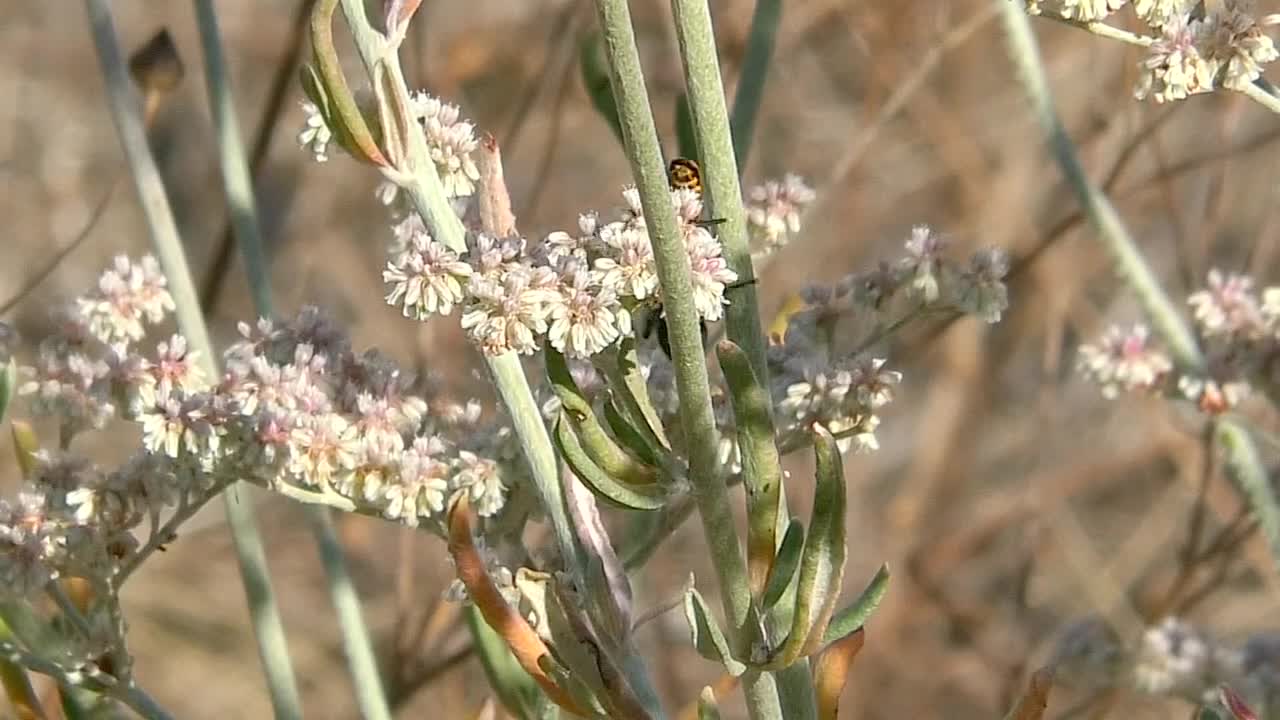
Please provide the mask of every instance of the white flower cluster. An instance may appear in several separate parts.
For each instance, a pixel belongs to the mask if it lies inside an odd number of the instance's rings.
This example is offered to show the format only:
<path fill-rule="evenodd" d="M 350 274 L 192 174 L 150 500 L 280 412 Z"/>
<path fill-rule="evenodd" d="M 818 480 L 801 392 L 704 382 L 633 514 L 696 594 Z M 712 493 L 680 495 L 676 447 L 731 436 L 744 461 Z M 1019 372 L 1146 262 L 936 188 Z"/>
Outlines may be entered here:
<path fill-rule="evenodd" d="M 630 188 L 624 191 L 626 206 L 618 220 L 602 225 L 595 214 L 581 215 L 576 233 L 555 231 L 533 248 L 522 238 L 493 238 L 482 234 L 471 238 L 466 253 L 460 255 L 431 238 L 417 216 L 409 216 L 398 225 L 392 255 L 383 276 L 390 289 L 386 302 L 400 307 L 405 316 L 420 320 L 434 314 L 448 315 L 456 305 L 462 308 L 461 323 L 469 338 L 487 354 L 537 352 L 542 338 L 568 357 L 587 358 L 604 350 L 632 332 L 632 313 L 640 308 L 656 309 L 662 303 L 652 249 L 637 190 Z M 671 193 L 691 267 L 695 306 L 703 320 L 714 321 L 722 318 L 725 287 L 738 279 L 722 256 L 721 243 L 698 222 L 703 208 L 697 193 L 675 189 Z"/>
<path fill-rule="evenodd" d="M 15 499 L 0 505 L 0 593 L 27 594 L 62 574 L 104 578 L 133 569 L 140 557 L 171 539 L 161 522 L 162 514 L 177 507 L 179 522 L 236 479 L 343 500 L 343 505 L 415 526 L 421 524 L 442 532 L 442 515 L 451 498 L 465 493 L 482 518 L 502 511 L 511 487 L 526 471 L 515 452 L 511 430 L 497 417 L 486 418 L 480 403 L 437 400 L 429 417 L 425 399 L 410 392 L 410 379 L 376 352 L 353 353 L 345 334 L 310 308 L 283 326 L 262 319 L 254 328 L 241 324 L 242 340 L 225 352 L 225 373 L 215 385 L 203 378 L 182 336 L 172 336 L 146 355 L 138 348 L 148 325 L 162 321 L 173 305 L 154 261 L 119 258 L 94 290 L 61 312 L 59 332 L 42 343 L 35 367 L 22 369 L 29 379 L 20 389 L 32 399 L 32 410 L 59 418 L 63 447 L 77 434 L 117 418 L 140 425 L 143 447 L 121 466 L 106 472 L 73 455 L 37 453 L 37 467 Z M 133 532 L 146 521 L 151 537 L 141 549 Z"/>
<path fill-rule="evenodd" d="M 1180 99 L 1219 88 L 1242 90 L 1261 77 L 1262 67 L 1280 57 L 1271 38 L 1263 33 L 1263 27 L 1253 15 L 1253 2 L 1246 0 L 1222 0 L 1215 4 L 1196 0 L 1034 0 L 1025 0 L 1028 11 L 1033 14 L 1051 12 L 1069 20 L 1088 23 L 1099 22 L 1126 5 L 1131 5 L 1136 15 L 1156 35 L 1141 65 L 1135 96 L 1140 99 L 1150 96 L 1161 102 Z"/>

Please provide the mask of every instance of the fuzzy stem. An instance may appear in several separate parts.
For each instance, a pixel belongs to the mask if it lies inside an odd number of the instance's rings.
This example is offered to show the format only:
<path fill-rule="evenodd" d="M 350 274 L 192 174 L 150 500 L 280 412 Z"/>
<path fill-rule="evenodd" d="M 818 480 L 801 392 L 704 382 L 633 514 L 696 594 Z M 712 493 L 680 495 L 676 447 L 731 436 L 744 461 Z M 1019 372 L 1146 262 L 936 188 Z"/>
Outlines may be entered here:
<path fill-rule="evenodd" d="M 1036 116 L 1050 140 L 1053 153 L 1070 185 L 1097 229 L 1099 239 L 1118 265 L 1122 277 L 1135 293 L 1156 330 L 1185 371 L 1204 375 L 1205 360 L 1190 327 L 1184 322 L 1178 309 L 1165 293 L 1109 200 L 1088 178 L 1057 115 L 1029 20 L 1022 9 L 1005 0 L 993 0 L 1002 7 L 1007 40 L 1020 79 L 1033 104 Z M 1218 440 L 1228 455 L 1227 465 L 1256 516 L 1269 544 L 1274 562 L 1280 567 L 1280 508 L 1266 472 L 1262 469 L 1256 448 L 1247 431 L 1235 422 L 1223 421 L 1218 426 Z"/>
<path fill-rule="evenodd" d="M 135 98 L 130 86 L 107 0 L 86 0 L 86 6 L 114 120 L 150 230 L 157 255 L 170 284 L 170 291 L 175 301 L 179 327 L 199 356 L 202 368 L 209 377 L 218 378 L 216 361 L 164 186 L 147 142 Z M 301 718 L 301 706 L 280 616 L 276 606 L 261 540 L 256 527 L 249 498 L 240 498 L 233 486 L 223 496 L 265 675 L 277 718 Z"/>
<path fill-rule="evenodd" d="M 751 105 L 758 106 L 781 9 L 779 0 L 757 0 L 746 64 L 731 118 L 727 114 L 711 16 L 707 0 L 671 0 L 681 50 L 690 109 L 701 158 L 706 171 L 704 180 L 712 217 L 726 218 L 718 233 L 730 265 L 743 281 L 754 278 L 739 176 L 750 144 L 755 112 Z M 727 336 L 746 353 L 755 379 L 763 389 L 770 387 L 766 353 L 755 282 L 743 282 L 727 291 L 730 302 L 726 312 Z M 775 674 L 789 716 L 801 720 L 816 717 L 813 682 L 807 661 L 802 660 Z M 786 632 L 785 608 L 779 606 L 764 619 L 771 639 Z M 786 492 L 781 493 L 777 507 L 778 539 L 788 519 Z M 758 479 L 744 473 L 744 481 L 750 491 Z M 751 684 L 743 683 L 750 693 Z"/>
<path fill-rule="evenodd" d="M 259 227 L 250 173 L 240 135 L 227 73 L 213 0 L 196 0 L 197 17 L 203 50 L 209 99 L 217 135 L 223 177 L 234 233 L 240 247 L 256 312 L 261 317 L 273 317 L 269 272 Z M 330 596 L 334 605 L 359 708 L 365 720 L 389 720 L 390 714 L 369 635 L 341 545 L 337 537 L 328 508 L 316 505 L 305 505 L 326 575 Z"/>
<path fill-rule="evenodd" d="M 613 92 L 618 104 L 626 151 L 637 183 L 652 242 L 667 318 L 683 430 L 689 455 L 691 485 L 718 577 L 723 605 L 734 637 L 749 633 L 750 600 L 745 563 L 734 523 L 726 485 L 717 457 L 718 440 L 711 403 L 708 376 L 698 316 L 693 303 L 690 267 L 667 185 L 660 144 L 646 92 L 628 6 L 625 0 L 597 0 L 596 5 L 610 63 Z M 766 674 L 743 677 L 748 710 L 751 718 L 782 718 L 782 709 L 772 676 Z M 737 185 L 731 142 L 724 122 L 726 153 L 720 143 L 701 149 L 711 168 L 728 164 L 730 175 L 711 190 L 713 197 L 727 198 L 726 189 Z M 744 222 L 740 200 L 733 200 L 726 209 L 736 206 L 736 222 L 740 230 Z M 724 116 L 722 92 L 719 113 Z"/>

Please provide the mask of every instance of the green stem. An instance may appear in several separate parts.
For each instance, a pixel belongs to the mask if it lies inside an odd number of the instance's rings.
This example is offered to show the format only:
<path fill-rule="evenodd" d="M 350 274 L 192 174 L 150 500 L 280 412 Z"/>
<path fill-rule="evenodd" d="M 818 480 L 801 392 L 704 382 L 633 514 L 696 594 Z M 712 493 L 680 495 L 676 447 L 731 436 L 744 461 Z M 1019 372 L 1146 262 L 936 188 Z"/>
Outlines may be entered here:
<path fill-rule="evenodd" d="M 206 81 L 218 142 L 224 184 L 234 232 L 241 250 L 256 311 L 260 317 L 273 317 L 269 271 L 259 228 L 251 178 L 236 118 L 233 97 L 228 83 L 216 13 L 212 0 L 196 0 L 197 17 L 204 54 Z M 368 720 L 388 720 L 390 715 L 373 648 L 347 564 L 328 509 L 317 505 L 305 505 L 325 571 L 331 599 L 334 604 L 361 715 Z"/>
<path fill-rule="evenodd" d="M 731 120 L 727 114 L 711 16 L 707 0 L 671 0 L 681 50 L 691 114 L 705 172 L 706 193 L 712 216 L 727 219 L 718 232 L 727 260 L 742 281 L 755 278 L 747 233 L 739 174 L 744 167 L 755 116 L 753 105 L 758 107 L 781 10 L 779 0 L 758 0 L 746 60 Z M 744 351 L 760 388 L 769 388 L 766 348 L 754 282 L 742 282 L 726 291 L 729 299 L 725 323 L 728 337 Z M 774 675 L 790 717 L 806 720 L 816 716 L 812 677 L 806 661 L 798 662 Z M 771 638 L 786 632 L 788 624 L 785 608 L 779 607 L 765 617 L 765 627 Z M 779 541 L 789 516 L 785 491 L 778 497 L 776 525 Z M 744 688 L 753 693 L 753 678 L 744 678 Z M 771 682 L 767 674 L 759 683 Z M 771 415 L 771 406 L 763 411 Z"/>
<path fill-rule="evenodd" d="M 699 318 L 693 303 L 689 263 L 670 198 L 659 141 L 645 87 L 629 11 L 626 0 L 597 0 L 596 5 L 610 63 L 614 95 L 618 103 L 625 148 L 636 180 L 651 238 L 666 311 L 683 430 L 689 455 L 691 485 L 718 577 L 723 605 L 735 638 L 752 631 L 747 625 L 751 610 L 745 563 L 734 524 L 726 484 L 717 458 L 717 440 Z M 756 718 L 782 718 L 781 704 L 771 675 L 743 678 L 749 716 Z M 710 167 L 733 167 L 732 145 L 726 129 L 727 154 L 719 144 L 701 149 Z M 726 181 L 737 187 L 736 170 L 728 172 L 732 179 L 721 178 L 708 188 L 713 200 L 728 198 Z M 745 227 L 740 198 L 725 205 L 737 211 L 727 224 L 743 232 Z M 724 114 L 722 95 L 719 111 Z"/>
<path fill-rule="evenodd" d="M 732 128 L 733 146 L 737 156 L 737 170 L 740 175 L 745 169 L 752 144 L 755 124 L 761 104 L 764 87 L 776 43 L 777 31 L 780 24 L 782 11 L 782 0 L 757 0 L 748 37 L 741 74 L 735 96 L 730 122 Z"/>
<path fill-rule="evenodd" d="M 1029 20 L 1023 10 L 1006 0 L 993 0 L 1001 6 L 1011 56 L 1017 68 L 1019 77 L 1032 101 L 1037 118 L 1050 139 L 1052 150 L 1068 181 L 1098 231 L 1099 239 L 1118 265 L 1123 278 L 1134 291 L 1157 332 L 1186 372 L 1205 374 L 1205 360 L 1192 331 L 1171 299 L 1167 296 L 1107 197 L 1087 177 L 1056 112 Z M 1256 516 L 1269 544 L 1274 562 L 1280 568 L 1280 507 L 1252 439 L 1243 426 L 1225 420 L 1218 422 L 1217 439 L 1227 453 L 1227 466 Z"/>
<path fill-rule="evenodd" d="M 218 368 L 174 219 L 161 178 L 150 150 L 127 75 L 107 0 L 85 0 L 114 119 L 147 221 L 157 255 L 170 284 L 169 289 L 175 301 L 179 327 L 199 356 L 202 370 L 211 378 L 218 378 Z M 247 500 L 242 501 L 233 486 L 223 495 L 264 670 L 277 717 L 301 718 L 301 706 L 281 621 L 274 599 L 261 540 L 254 522 L 252 507 Z"/>

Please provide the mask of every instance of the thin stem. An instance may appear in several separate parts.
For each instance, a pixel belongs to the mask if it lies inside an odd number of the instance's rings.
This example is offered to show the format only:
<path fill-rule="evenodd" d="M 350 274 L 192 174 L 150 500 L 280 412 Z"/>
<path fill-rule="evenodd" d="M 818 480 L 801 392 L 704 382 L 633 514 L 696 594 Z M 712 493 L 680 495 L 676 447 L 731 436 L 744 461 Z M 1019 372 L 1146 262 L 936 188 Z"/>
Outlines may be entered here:
<path fill-rule="evenodd" d="M 671 0 L 680 45 L 690 109 L 701 158 L 706 170 L 705 180 L 712 216 L 726 218 L 718 233 L 730 265 L 743 281 L 728 289 L 729 304 L 725 321 L 728 337 L 746 353 L 754 377 L 761 387 L 769 387 L 766 345 L 760 319 L 753 265 L 747 234 L 739 175 L 745 163 L 755 112 L 752 106 L 758 106 L 782 6 L 778 0 L 757 0 L 747 57 L 732 119 L 728 116 L 709 5 L 706 0 Z M 760 707 L 766 707 L 774 682 L 790 717 L 802 720 L 816 717 L 812 679 L 807 662 L 802 660 L 773 675 L 749 674 L 742 679 L 745 693 L 760 697 Z M 768 640 L 781 637 L 787 630 L 786 608 L 779 605 L 763 619 Z M 776 501 L 778 539 L 789 515 L 783 490 Z M 750 492 L 754 487 L 754 476 L 743 476 Z M 748 492 L 748 499 L 762 495 Z"/>
<path fill-rule="evenodd" d="M 218 368 L 165 189 L 146 139 L 135 98 L 131 90 L 107 0 L 86 0 L 86 7 L 106 86 L 114 120 L 125 151 L 158 257 L 169 283 L 169 289 L 175 301 L 179 327 L 199 356 L 202 368 L 209 377 L 219 377 Z M 261 540 L 254 522 L 252 507 L 247 500 L 242 501 L 233 486 L 223 495 L 264 670 L 277 717 L 301 718 L 301 706 L 280 616 L 276 607 Z"/>
<path fill-rule="evenodd" d="M 730 122 L 732 129 L 733 147 L 737 157 L 736 167 L 739 174 L 744 171 L 752 144 L 755 125 L 762 99 L 763 89 L 773 55 L 782 12 L 782 0 L 756 0 L 741 73 L 734 99 Z"/>
<path fill-rule="evenodd" d="M 238 127 L 232 93 L 229 86 L 216 12 L 212 0 L 196 0 L 197 17 L 204 56 L 207 87 L 216 130 L 225 190 L 230 210 L 232 227 L 242 254 L 255 309 L 260 317 L 270 318 L 273 314 L 269 273 L 254 200 L 252 181 Z M 311 525 L 324 569 L 331 599 L 334 604 L 361 715 L 368 720 L 388 720 L 390 715 L 373 648 L 341 544 L 338 539 L 327 507 L 309 504 L 304 506 Z"/>
<path fill-rule="evenodd" d="M 1157 331 L 1169 346 L 1177 361 L 1186 369 L 1194 371 L 1203 369 L 1204 359 L 1193 333 L 1183 320 L 1179 309 L 1167 296 L 1111 202 L 1088 177 L 1058 115 L 1025 10 L 1007 0 L 992 0 L 1001 6 L 1010 54 L 1021 82 L 1032 103 L 1034 113 L 1050 143 L 1050 148 L 1069 185 L 1097 230 L 1099 240 L 1111 256 L 1124 281 L 1132 288 Z"/>
<path fill-rule="evenodd" d="M 1205 360 L 1192 331 L 1159 283 L 1109 200 L 1088 178 L 1056 112 L 1029 20 L 1023 10 L 1006 0 L 993 0 L 1001 6 L 1011 56 L 1017 68 L 1019 77 L 1033 104 L 1037 118 L 1050 140 L 1053 153 L 1087 214 L 1098 230 L 1098 237 L 1119 267 L 1122 277 L 1135 293 L 1157 332 L 1186 371 L 1198 374 L 1205 373 Z M 1222 420 L 1217 431 L 1218 441 L 1227 452 L 1227 469 L 1244 494 L 1268 541 L 1274 562 L 1280 568 L 1280 507 L 1252 439 L 1244 427 L 1230 420 Z"/>
<path fill-rule="evenodd" d="M 596 5 L 609 59 L 613 92 L 618 104 L 625 148 L 637 183 L 653 246 L 667 317 L 685 446 L 689 450 L 690 480 L 718 577 L 722 600 L 732 633 L 737 637 L 752 631 L 746 626 L 751 610 L 745 563 L 735 528 L 725 480 L 715 451 L 718 445 L 698 315 L 693 303 L 689 263 L 668 190 L 661 149 L 646 91 L 628 6 L 625 0 L 596 0 Z M 782 712 L 777 690 L 770 675 L 762 675 L 745 694 L 751 718 L 782 718 Z M 727 188 L 737 186 L 731 143 L 726 129 L 727 154 L 720 143 L 701 149 L 710 169 L 727 162 L 730 178 L 721 178 L 717 185 L 708 188 L 714 198 L 729 199 Z M 743 215 L 739 199 L 734 198 L 726 208 L 736 206 L 737 222 L 742 229 Z"/>

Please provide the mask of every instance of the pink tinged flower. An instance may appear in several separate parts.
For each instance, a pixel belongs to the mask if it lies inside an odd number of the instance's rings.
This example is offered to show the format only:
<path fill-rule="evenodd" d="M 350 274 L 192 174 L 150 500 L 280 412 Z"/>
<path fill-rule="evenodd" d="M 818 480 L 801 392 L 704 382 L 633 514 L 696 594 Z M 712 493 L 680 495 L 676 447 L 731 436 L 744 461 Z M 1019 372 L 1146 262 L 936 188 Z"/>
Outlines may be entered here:
<path fill-rule="evenodd" d="M 1251 14 L 1231 3 L 1227 3 L 1225 8 L 1207 19 L 1207 54 L 1222 67 L 1222 86 L 1237 91 L 1245 90 L 1261 76 L 1264 65 L 1275 60 L 1278 54 L 1272 39 L 1264 34 L 1261 28 Z"/>
<path fill-rule="evenodd" d="M 1112 326 L 1096 344 L 1080 346 L 1078 368 L 1083 375 L 1101 386 L 1104 397 L 1113 399 L 1121 391 L 1150 390 L 1156 387 L 1173 369 L 1172 361 L 1163 351 L 1149 346 L 1150 336 L 1148 328 L 1141 324 L 1137 324 L 1127 331 L 1117 326 Z"/>
<path fill-rule="evenodd" d="M 414 92 L 410 99 L 410 109 L 422 125 L 425 133 L 429 152 L 439 174 L 447 197 L 464 197 L 472 195 L 480 173 L 472 155 L 479 144 L 474 135 L 474 125 L 468 121 L 460 120 L 460 111 L 458 107 L 422 92 Z"/>
<path fill-rule="evenodd" d="M 800 230 L 802 214 L 817 196 L 799 175 L 788 174 L 781 180 L 770 180 L 751 189 L 748 193 L 746 205 L 748 228 L 756 242 L 763 245 L 763 252 L 770 252 L 786 244 Z"/>
<path fill-rule="evenodd" d="M 902 376 L 900 372 L 885 369 L 886 359 L 880 358 L 866 358 L 857 362 L 852 371 L 852 378 L 855 389 L 855 398 L 858 403 L 870 410 L 876 410 L 886 405 L 893 400 L 895 387 L 901 382 Z"/>
<path fill-rule="evenodd" d="M 1003 250 L 996 248 L 986 248 L 974 253 L 967 268 L 960 273 L 957 290 L 957 306 L 963 311 L 974 314 L 989 323 L 997 323 L 1008 306 L 1007 288 L 1003 280 L 1009 269 L 1008 255 Z"/>
<path fill-rule="evenodd" d="M 727 262 L 722 256 L 722 245 L 704 228 L 691 226 L 685 237 L 686 249 L 689 258 L 693 288 L 693 298 L 696 309 L 702 318 L 709 321 L 718 321 L 723 315 L 723 307 L 726 303 L 724 293 L 727 286 L 737 281 L 737 276 L 728 266 Z"/>
<path fill-rule="evenodd" d="M 570 357 L 586 358 L 601 351 L 617 340 L 624 333 L 630 332 L 630 316 L 622 307 L 614 290 L 601 285 L 599 273 L 579 268 L 567 278 L 558 296 L 550 306 L 548 338 L 554 348 Z"/>
<path fill-rule="evenodd" d="M 1193 315 L 1205 336 L 1238 335 L 1257 338 L 1266 326 L 1264 313 L 1253 290 L 1253 281 L 1249 277 L 1235 274 L 1225 275 L 1216 269 L 1211 269 L 1208 275 L 1208 287 L 1189 296 L 1188 303 L 1193 308 Z"/>
<path fill-rule="evenodd" d="M 459 259 L 457 254 L 425 233 L 419 233 L 411 239 L 404 251 L 389 261 L 382 280 L 393 287 L 385 299 L 392 306 L 401 305 L 405 317 L 422 320 L 434 314 L 448 315 L 463 298 L 463 283 L 472 273 L 472 267 Z"/>
<path fill-rule="evenodd" d="M 388 462 L 404 449 L 404 441 L 400 429 L 404 422 L 397 407 L 386 398 L 374 396 L 368 393 L 362 393 L 357 399 L 355 426 L 360 439 L 361 457 L 359 465 L 380 465 Z"/>
<path fill-rule="evenodd" d="M 473 278 L 469 288 L 473 301 L 463 315 L 461 324 L 469 339 L 488 355 L 497 355 L 510 351 L 528 355 L 539 349 L 537 338 L 546 332 L 551 303 L 560 296 L 554 291 L 530 287 L 530 274 L 520 269 L 512 269 L 501 282 L 478 276 Z"/>
<path fill-rule="evenodd" d="M 604 274 L 603 285 L 616 287 L 621 295 L 632 297 L 642 302 L 658 293 L 659 283 L 651 243 L 646 231 L 630 227 L 623 223 L 611 223 L 601 231 L 602 242 L 608 249 L 608 254 L 594 260 L 594 268 Z"/>
<path fill-rule="evenodd" d="M 454 477 L 454 486 L 461 492 L 467 493 L 472 504 L 478 514 L 483 517 L 492 517 L 505 505 L 506 489 L 502 481 L 498 464 L 492 460 L 481 457 L 469 451 L 460 451 L 458 471 Z"/>
<path fill-rule="evenodd" d="M 174 388 L 188 394 L 206 388 L 202 372 L 194 360 L 198 353 L 188 349 L 184 336 L 174 334 L 167 342 L 158 343 L 156 351 L 156 359 L 148 368 L 151 379 L 156 385 L 159 395 L 168 395 Z"/>
<path fill-rule="evenodd" d="M 941 256 L 946 244 L 942 237 L 931 230 L 928 226 L 920 225 L 913 227 L 910 236 L 905 244 L 908 257 L 901 261 L 903 271 L 912 277 L 909 287 L 926 303 L 932 303 L 938 298 L 939 292 L 938 275 Z"/>
<path fill-rule="evenodd" d="M 307 419 L 302 425 L 292 430 L 291 435 L 289 471 L 304 484 L 310 486 L 330 487 L 335 484 L 335 479 L 351 471 L 356 465 L 359 449 L 358 430 L 339 414 L 328 413 Z"/>
<path fill-rule="evenodd" d="M 135 264 L 123 255 L 116 258 L 112 267 L 100 276 L 96 291 L 78 299 L 77 306 L 81 315 L 87 322 L 89 331 L 102 342 L 108 344 L 126 344 L 141 339 L 145 333 L 144 323 L 154 324 L 163 320 L 166 314 L 174 309 L 174 303 L 166 288 L 166 282 L 155 259 L 147 256 Z"/>
<path fill-rule="evenodd" d="M 1139 64 L 1140 74 L 1138 87 L 1135 91 L 1135 98 L 1142 99 L 1150 95 L 1160 102 L 1182 99 L 1194 94 L 1212 91 L 1218 67 L 1215 61 L 1202 55 L 1199 45 L 1203 36 L 1204 28 L 1202 21 L 1194 21 L 1184 14 L 1176 17 L 1165 26 L 1163 37 L 1150 46 L 1148 56 Z"/>
<path fill-rule="evenodd" d="M 428 518 L 443 512 L 451 472 L 446 453 L 447 448 L 438 437 L 418 437 L 400 457 L 396 480 L 385 485 L 382 499 L 385 504 L 383 514 L 389 519 L 399 520 L 417 526 L 419 518 Z"/>
<path fill-rule="evenodd" d="M 1103 19 L 1114 11 L 1122 7 L 1129 0 L 1062 0 L 1062 5 L 1059 11 L 1062 17 L 1085 22 L 1095 22 Z"/>

